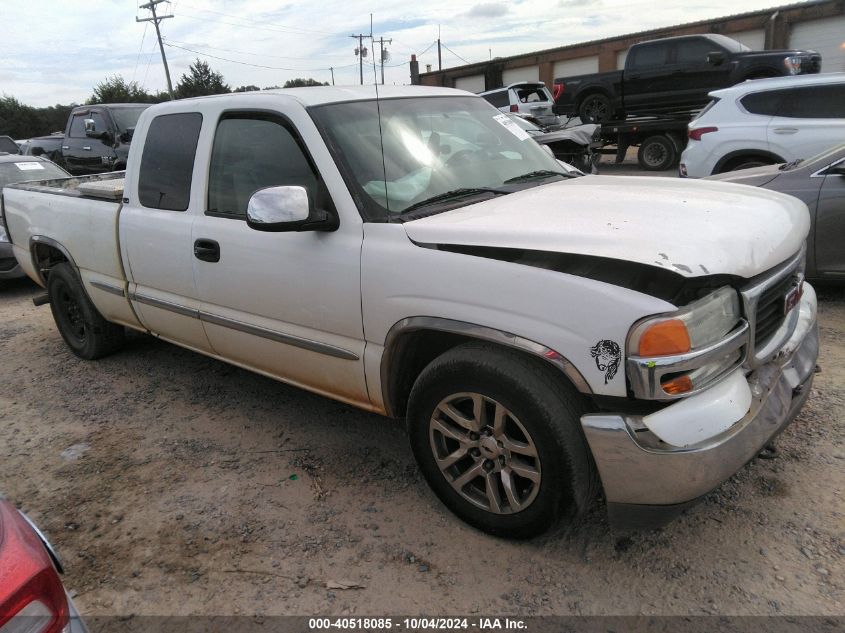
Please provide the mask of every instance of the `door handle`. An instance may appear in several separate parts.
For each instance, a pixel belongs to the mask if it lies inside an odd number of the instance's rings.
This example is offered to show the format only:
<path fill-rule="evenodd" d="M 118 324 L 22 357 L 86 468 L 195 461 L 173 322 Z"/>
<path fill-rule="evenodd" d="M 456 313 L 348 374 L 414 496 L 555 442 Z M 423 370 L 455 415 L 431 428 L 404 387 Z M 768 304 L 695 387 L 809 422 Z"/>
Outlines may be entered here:
<path fill-rule="evenodd" d="M 200 238 L 195 241 L 193 247 L 195 257 L 200 260 L 208 262 L 219 262 L 220 258 L 220 247 L 218 242 L 210 239 Z"/>
<path fill-rule="evenodd" d="M 89 151 L 91 150 L 91 146 L 83 146 L 83 148 L 81 149 Z"/>
<path fill-rule="evenodd" d="M 798 128 L 790 127 L 781 127 L 773 129 L 774 133 L 779 134 L 793 134 L 798 132 Z"/>
<path fill-rule="evenodd" d="M 67 150 L 70 149 L 69 146 L 67 146 L 63 145 L 62 148 L 63 150 Z"/>

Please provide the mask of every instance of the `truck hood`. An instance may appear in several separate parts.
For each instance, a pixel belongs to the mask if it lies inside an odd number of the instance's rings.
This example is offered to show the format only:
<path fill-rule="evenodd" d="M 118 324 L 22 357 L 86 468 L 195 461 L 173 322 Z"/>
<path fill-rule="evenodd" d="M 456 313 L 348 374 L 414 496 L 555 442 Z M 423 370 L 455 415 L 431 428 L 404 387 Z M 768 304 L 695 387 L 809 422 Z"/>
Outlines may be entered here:
<path fill-rule="evenodd" d="M 752 277 L 777 265 L 799 250 L 809 230 L 810 219 L 806 205 L 795 198 L 767 190 L 725 183 L 644 177 L 587 176 L 540 186 L 404 223 L 409 238 L 416 243 L 522 249 L 604 257 L 664 268 L 689 278 L 718 274 Z"/>

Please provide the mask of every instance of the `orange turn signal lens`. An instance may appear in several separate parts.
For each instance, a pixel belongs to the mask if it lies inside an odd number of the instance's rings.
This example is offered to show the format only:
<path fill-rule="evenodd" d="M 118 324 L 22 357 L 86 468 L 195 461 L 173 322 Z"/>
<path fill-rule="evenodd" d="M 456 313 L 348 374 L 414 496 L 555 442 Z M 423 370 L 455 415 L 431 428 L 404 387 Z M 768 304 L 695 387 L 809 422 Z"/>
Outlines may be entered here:
<path fill-rule="evenodd" d="M 659 356 L 686 353 L 692 349 L 688 332 L 685 323 L 679 319 L 671 319 L 658 322 L 648 327 L 641 335 L 639 341 L 638 354 L 642 357 Z"/>
<path fill-rule="evenodd" d="M 683 375 L 661 383 L 662 388 L 667 394 L 674 395 L 685 393 L 693 390 L 693 384 L 691 378 L 687 375 Z"/>

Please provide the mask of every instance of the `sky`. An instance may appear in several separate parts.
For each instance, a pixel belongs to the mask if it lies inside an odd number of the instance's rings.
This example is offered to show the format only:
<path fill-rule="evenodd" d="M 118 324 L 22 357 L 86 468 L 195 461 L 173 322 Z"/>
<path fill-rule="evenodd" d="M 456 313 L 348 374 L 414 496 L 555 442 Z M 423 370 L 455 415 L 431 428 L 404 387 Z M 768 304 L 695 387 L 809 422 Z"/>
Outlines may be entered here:
<path fill-rule="evenodd" d="M 429 0 L 422 2 L 341 0 L 172 0 L 158 5 L 158 13 L 175 16 L 160 23 L 174 86 L 196 58 L 206 60 L 232 88 L 252 84 L 261 87 L 280 85 L 293 77 L 310 77 L 330 83 L 332 66 L 337 85 L 359 83 L 355 33 L 370 34 L 370 13 L 374 38 L 392 39 L 385 69 L 386 84 L 409 84 L 409 55 L 416 53 L 424 72 L 426 63 L 437 67 L 436 39 L 441 35 L 443 68 L 547 48 L 787 4 L 771 0 L 520 0 Z M 0 91 L 34 107 L 85 101 L 99 82 L 114 74 L 154 92 L 166 89 L 166 80 L 152 23 L 135 21 L 151 14 L 138 6 L 147 0 L 0 0 L 0 38 L 4 43 L 0 57 Z M 365 82 L 374 80 L 372 44 L 365 40 L 369 53 L 365 67 Z"/>

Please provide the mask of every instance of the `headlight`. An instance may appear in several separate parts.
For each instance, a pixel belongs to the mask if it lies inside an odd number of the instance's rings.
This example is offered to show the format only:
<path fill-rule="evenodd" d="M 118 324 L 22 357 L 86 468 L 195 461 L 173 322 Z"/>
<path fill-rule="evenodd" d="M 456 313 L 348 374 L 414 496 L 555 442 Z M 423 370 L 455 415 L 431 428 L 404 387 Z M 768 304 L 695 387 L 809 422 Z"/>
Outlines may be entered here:
<path fill-rule="evenodd" d="M 1 220 L 0 221 L 0 242 L 9 242 L 9 238 L 6 229 Z"/>
<path fill-rule="evenodd" d="M 748 337 L 748 324 L 742 319 L 739 296 L 733 288 L 725 286 L 692 303 L 675 313 L 648 318 L 634 325 L 628 337 L 627 346 L 629 357 L 627 363 L 632 388 L 638 398 L 665 399 L 697 392 L 714 382 L 744 361 Z"/>
<path fill-rule="evenodd" d="M 795 74 L 799 74 L 801 70 L 802 58 L 798 56 L 791 56 L 784 59 L 784 65 L 788 73 L 793 75 Z"/>

